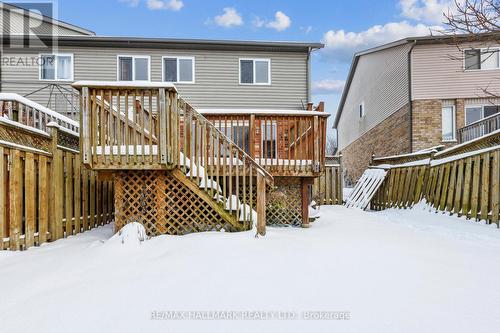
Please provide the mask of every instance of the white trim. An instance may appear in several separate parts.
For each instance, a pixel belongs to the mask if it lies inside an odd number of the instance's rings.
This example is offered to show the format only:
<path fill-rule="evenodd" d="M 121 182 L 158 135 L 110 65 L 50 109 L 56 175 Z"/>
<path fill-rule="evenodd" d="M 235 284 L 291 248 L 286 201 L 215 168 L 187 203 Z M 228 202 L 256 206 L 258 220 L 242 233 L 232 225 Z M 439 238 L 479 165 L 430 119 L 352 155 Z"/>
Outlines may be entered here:
<path fill-rule="evenodd" d="M 151 56 L 147 55 L 136 55 L 118 54 L 116 57 L 116 80 L 119 82 L 150 82 L 151 80 Z M 137 58 L 148 59 L 148 70 L 147 68 L 148 79 L 146 80 L 135 80 L 135 59 Z M 120 67 L 119 69 L 120 64 L 119 60 L 121 57 L 126 58 L 132 58 L 132 80 L 120 80 Z"/>
<path fill-rule="evenodd" d="M 54 82 L 58 81 L 61 82 L 69 82 L 74 80 L 74 54 L 72 53 L 59 53 L 55 52 L 57 53 L 39 53 L 39 59 L 41 60 L 43 56 L 54 56 L 55 61 L 54 68 L 54 79 L 43 79 L 42 77 L 43 61 L 39 65 L 39 80 L 41 81 Z M 58 79 L 58 62 L 57 58 L 60 56 L 63 57 L 68 57 L 68 55 L 71 59 L 71 74 L 69 79 Z"/>
<path fill-rule="evenodd" d="M 442 106 L 441 123 L 441 128 L 442 132 L 441 135 L 441 141 L 444 142 L 457 142 L 456 135 L 457 128 L 456 123 L 456 110 L 455 105 L 445 105 L 447 106 Z M 443 110 L 446 108 L 451 108 L 452 110 L 452 138 L 448 138 L 446 140 L 443 136 Z"/>
<path fill-rule="evenodd" d="M 238 79 L 239 85 L 258 85 L 269 86 L 272 84 L 271 73 L 271 59 L 269 58 L 238 58 Z M 268 83 L 257 83 L 255 82 L 256 78 L 256 69 L 255 62 L 258 61 L 266 61 L 268 64 Z M 241 80 L 241 63 L 242 59 L 244 61 L 253 61 L 253 83 L 242 83 Z"/>
<path fill-rule="evenodd" d="M 195 56 L 185 56 L 171 55 L 173 56 L 165 55 L 167 56 L 162 56 L 162 62 L 161 66 L 162 76 L 162 82 L 171 82 L 169 81 L 165 81 L 165 64 L 164 59 L 168 58 L 172 59 L 176 58 L 177 74 L 177 81 L 171 83 L 182 84 L 194 84 L 195 82 Z M 192 62 L 192 81 L 180 81 L 180 68 L 179 61 L 180 59 L 187 60 L 191 60 Z"/>

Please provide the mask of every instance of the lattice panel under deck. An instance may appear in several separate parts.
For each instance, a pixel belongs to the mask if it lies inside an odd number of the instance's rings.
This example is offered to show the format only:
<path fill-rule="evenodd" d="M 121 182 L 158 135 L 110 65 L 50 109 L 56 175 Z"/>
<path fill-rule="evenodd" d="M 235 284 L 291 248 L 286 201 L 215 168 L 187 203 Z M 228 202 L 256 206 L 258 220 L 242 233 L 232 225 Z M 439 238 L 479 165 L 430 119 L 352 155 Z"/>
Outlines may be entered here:
<path fill-rule="evenodd" d="M 194 232 L 209 231 L 235 231 L 233 226 L 224 219 L 217 211 L 213 209 L 200 197 L 170 173 L 165 171 L 125 171 L 119 173 L 115 180 L 116 192 L 115 202 L 116 206 L 116 228 L 121 228 L 124 224 L 135 220 L 141 222 L 145 227 L 148 235 L 153 236 L 163 234 L 181 235 Z"/>
<path fill-rule="evenodd" d="M 275 188 L 267 191 L 266 198 L 266 225 L 287 225 L 300 226 L 302 223 L 302 200 L 300 179 L 298 178 L 285 177 L 281 178 L 275 177 Z"/>
<path fill-rule="evenodd" d="M 281 224 L 299 226 L 302 224 L 302 209 L 301 180 L 297 177 L 275 177 L 275 184 L 274 188 L 267 187 L 266 198 L 266 225 L 276 225 Z M 256 195 L 257 191 L 256 186 L 256 180 L 254 176 L 252 183 L 252 208 L 256 210 Z M 240 179 L 239 199 L 243 202 L 242 182 Z M 250 202 L 249 193 L 247 189 L 246 197 L 248 202 Z M 233 179 L 233 184 L 235 183 Z"/>

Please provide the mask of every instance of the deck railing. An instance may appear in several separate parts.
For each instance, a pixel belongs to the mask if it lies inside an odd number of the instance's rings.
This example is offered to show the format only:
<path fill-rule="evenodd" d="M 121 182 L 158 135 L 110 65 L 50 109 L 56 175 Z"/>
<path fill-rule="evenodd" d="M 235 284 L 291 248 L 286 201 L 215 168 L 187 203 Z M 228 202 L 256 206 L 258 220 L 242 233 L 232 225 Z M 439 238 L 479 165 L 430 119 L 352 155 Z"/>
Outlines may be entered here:
<path fill-rule="evenodd" d="M 324 169 L 326 137 L 327 113 L 315 111 L 298 111 L 293 113 L 282 112 L 284 114 L 270 113 L 226 114 L 206 114 L 207 118 L 222 132 L 228 136 L 250 155 L 259 164 L 272 174 L 281 176 L 319 175 Z"/>
<path fill-rule="evenodd" d="M 110 170 L 115 169 L 159 169 L 172 168 L 176 166 L 178 153 L 178 138 L 174 124 L 178 123 L 178 114 L 176 110 L 176 91 L 172 84 L 147 84 L 143 86 L 128 84 L 101 82 L 81 82 L 74 83 L 75 87 L 81 89 L 82 103 L 82 162 L 96 169 Z"/>
<path fill-rule="evenodd" d="M 63 127 L 74 132 L 78 133 L 79 129 L 79 123 L 46 107 L 15 93 L 0 93 L 1 112 L 1 116 L 17 123 L 49 133 L 50 131 L 47 125 L 52 122 L 54 122 Z"/>
<path fill-rule="evenodd" d="M 466 126 L 462 128 L 458 129 L 458 137 L 459 143 L 466 142 L 477 138 L 493 132 L 500 129 L 500 112 L 490 116 L 482 119 Z"/>

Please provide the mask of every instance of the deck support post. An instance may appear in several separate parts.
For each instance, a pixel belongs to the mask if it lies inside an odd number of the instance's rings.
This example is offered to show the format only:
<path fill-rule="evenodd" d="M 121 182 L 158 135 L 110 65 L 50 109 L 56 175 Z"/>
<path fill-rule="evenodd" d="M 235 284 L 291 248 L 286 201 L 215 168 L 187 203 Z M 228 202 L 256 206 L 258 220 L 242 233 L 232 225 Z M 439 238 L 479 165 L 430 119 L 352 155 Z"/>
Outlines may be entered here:
<path fill-rule="evenodd" d="M 92 155 L 90 143 L 91 133 L 91 125 L 90 127 L 91 119 L 91 104 L 89 92 L 89 87 L 83 87 L 81 96 L 82 108 L 80 123 L 82 124 L 80 139 L 80 147 L 82 154 L 82 163 L 91 166 L 91 155 Z"/>
<path fill-rule="evenodd" d="M 52 154 L 51 173 L 50 199 L 50 211 L 49 230 L 51 237 L 51 242 L 64 237 L 62 220 L 64 215 L 63 208 L 64 208 L 63 201 L 64 171 L 63 158 L 63 154 L 61 150 L 57 148 L 58 134 L 58 126 L 48 126 L 51 127 L 51 135 L 52 141 L 50 150 Z"/>
<path fill-rule="evenodd" d="M 302 210 L 302 219 L 303 217 L 302 226 L 304 228 L 309 228 L 309 185 L 313 184 L 313 179 L 311 178 L 302 178 L 301 185 Z"/>
<path fill-rule="evenodd" d="M 257 171 L 257 191 L 256 195 L 257 199 L 257 233 L 263 237 L 266 233 L 266 184 L 264 175 L 259 171 Z"/>

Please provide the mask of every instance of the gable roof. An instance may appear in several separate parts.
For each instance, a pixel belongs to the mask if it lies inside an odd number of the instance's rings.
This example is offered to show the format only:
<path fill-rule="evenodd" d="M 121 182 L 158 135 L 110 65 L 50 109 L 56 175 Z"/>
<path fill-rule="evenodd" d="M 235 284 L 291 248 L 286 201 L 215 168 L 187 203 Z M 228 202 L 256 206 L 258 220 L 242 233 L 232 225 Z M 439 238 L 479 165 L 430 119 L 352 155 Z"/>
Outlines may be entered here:
<path fill-rule="evenodd" d="M 359 59 L 361 56 L 392 48 L 402 45 L 412 43 L 417 44 L 424 44 L 443 43 L 447 41 L 460 42 L 467 42 L 487 40 L 493 37 L 494 39 L 498 41 L 500 37 L 500 32 L 494 32 L 490 33 L 485 33 L 474 35 L 469 34 L 453 35 L 434 35 L 414 37 L 409 37 L 361 51 L 354 54 L 348 74 L 347 80 L 342 93 L 337 112 L 334 119 L 333 128 L 336 128 L 340 119 L 347 96 Z"/>
<path fill-rule="evenodd" d="M 0 0 L 0 10 L 12 10 L 19 14 L 23 15 L 24 17 L 28 17 L 37 19 L 45 23 L 63 28 L 64 29 L 75 33 L 75 35 L 89 35 L 87 36 L 95 35 L 95 32 L 60 20 L 55 19 L 51 17 L 43 15 L 37 12 L 31 11 L 27 9 L 17 6 L 14 4 L 2 2 Z"/>

